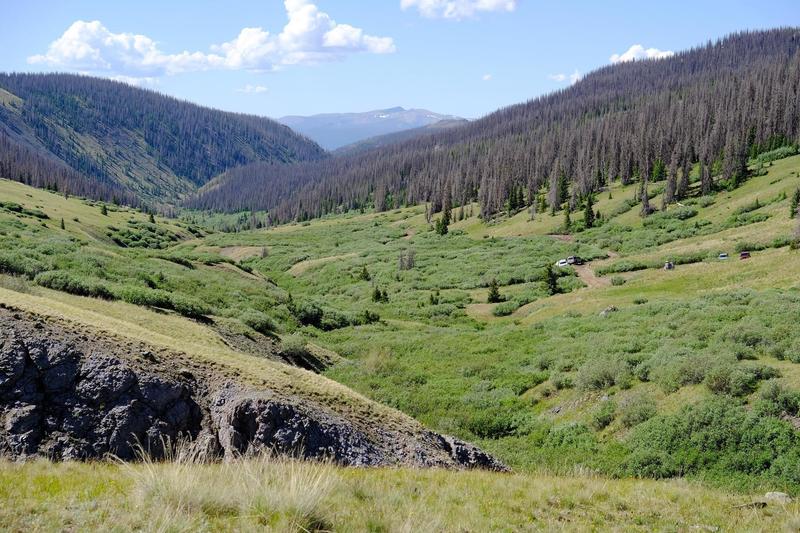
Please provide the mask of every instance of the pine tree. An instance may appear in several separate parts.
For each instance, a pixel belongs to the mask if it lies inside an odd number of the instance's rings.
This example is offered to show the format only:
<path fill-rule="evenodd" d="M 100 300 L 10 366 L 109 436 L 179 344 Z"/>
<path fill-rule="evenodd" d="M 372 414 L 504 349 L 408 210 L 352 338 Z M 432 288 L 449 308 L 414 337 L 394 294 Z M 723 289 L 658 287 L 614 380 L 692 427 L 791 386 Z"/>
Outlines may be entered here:
<path fill-rule="evenodd" d="M 584 224 L 586 229 L 594 227 L 595 218 L 595 214 L 593 210 L 593 196 L 591 193 L 587 196 L 586 203 L 584 214 Z"/>
<path fill-rule="evenodd" d="M 558 180 L 557 199 L 557 205 L 559 206 L 565 202 L 569 196 L 569 183 L 565 172 L 561 172 Z M 553 206 L 554 211 L 557 206 Z"/>
<path fill-rule="evenodd" d="M 108 215 L 108 211 L 106 205 L 104 204 L 102 204 L 100 209 L 101 215 L 107 216 Z"/>
<path fill-rule="evenodd" d="M 572 226 L 571 217 L 571 210 L 569 204 L 567 204 L 565 208 L 564 226 L 563 229 L 565 232 L 569 232 Z"/>
<path fill-rule="evenodd" d="M 65 230 L 65 223 L 63 218 L 61 218 L 60 225 L 60 229 Z"/>
<path fill-rule="evenodd" d="M 449 194 L 445 194 L 444 199 L 442 212 L 442 216 L 436 221 L 435 226 L 435 231 L 440 235 L 446 235 L 448 232 L 448 227 L 451 221 L 451 207 Z"/>
<path fill-rule="evenodd" d="M 362 266 L 362 270 L 359 275 L 359 279 L 365 281 L 369 281 L 371 280 L 371 276 L 368 271 L 366 265 Z"/>
<path fill-rule="evenodd" d="M 149 213 L 149 221 L 151 224 L 155 224 L 155 219 L 153 214 L 151 213 Z"/>
<path fill-rule="evenodd" d="M 800 188 L 795 190 L 795 191 L 790 200 L 790 218 L 793 219 L 798 216 L 798 207 L 800 207 Z"/>
<path fill-rule="evenodd" d="M 663 161 L 659 158 L 655 160 L 653 165 L 652 176 L 652 181 L 656 182 L 663 180 L 666 176 L 666 168 Z"/>
<path fill-rule="evenodd" d="M 383 292 L 378 285 L 375 284 L 373 292 L 372 297 L 373 302 L 384 302 L 388 301 L 388 294 Z"/>
<path fill-rule="evenodd" d="M 559 294 L 560 290 L 558 286 L 558 277 L 551 264 L 546 267 L 545 277 L 548 293 L 551 295 Z"/>
<path fill-rule="evenodd" d="M 499 286 L 497 280 L 493 278 L 490 282 L 489 286 L 489 290 L 487 300 L 488 303 L 497 303 L 503 301 L 502 297 L 499 291 Z"/>

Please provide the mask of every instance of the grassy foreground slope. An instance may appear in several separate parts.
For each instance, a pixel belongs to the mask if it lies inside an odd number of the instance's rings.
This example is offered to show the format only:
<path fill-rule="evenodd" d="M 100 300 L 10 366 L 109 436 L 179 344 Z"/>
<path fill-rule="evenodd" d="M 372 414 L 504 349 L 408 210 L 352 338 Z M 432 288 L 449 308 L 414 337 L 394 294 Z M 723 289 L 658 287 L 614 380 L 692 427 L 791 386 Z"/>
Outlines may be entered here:
<path fill-rule="evenodd" d="M 800 421 L 800 341 L 794 320 L 800 311 L 798 251 L 790 249 L 798 221 L 789 217 L 791 199 L 800 184 L 800 157 L 775 160 L 763 175 L 753 177 L 736 189 L 700 198 L 695 179 L 689 200 L 642 220 L 634 201 L 636 186 L 614 186 L 598 195 L 595 206 L 604 216 L 600 226 L 582 231 L 581 212 L 574 213 L 572 233 L 562 234 L 564 215 L 516 213 L 485 224 L 470 207 L 445 237 L 434 233 L 421 206 L 384 213 L 340 216 L 253 233 L 210 235 L 202 241 L 211 249 L 266 246 L 267 253 L 247 264 L 290 293 L 294 301 L 319 309 L 323 316 L 371 311 L 383 319 L 375 324 L 335 328 L 311 322 L 297 331 L 348 359 L 327 374 L 374 399 L 407 412 L 432 428 L 480 442 L 516 468 L 567 472 L 579 465 L 610 475 L 660 477 L 689 476 L 732 487 L 778 488 L 795 493 L 800 487 L 797 425 Z M 556 270 L 558 294 L 551 296 L 545 267 L 572 253 L 593 260 L 588 266 Z M 506 302 L 488 304 L 487 286 L 495 279 Z M 753 258 L 740 262 L 739 250 L 751 250 Z M 661 270 L 666 259 L 678 264 L 674 271 Z M 716 257 L 723 251 L 731 256 L 726 262 Z"/>
<path fill-rule="evenodd" d="M 627 531 L 763 531 L 794 530 L 800 525 L 799 503 L 758 505 L 764 499 L 750 495 L 732 495 L 680 481 L 616 480 L 576 476 L 541 476 L 389 469 L 339 469 L 325 465 L 264 460 L 218 465 L 144 464 L 126 466 L 110 464 L 30 463 L 24 465 L 0 463 L 0 523 L 12 531 L 82 529 L 98 530 L 219 531 L 460 531 L 622 530 Z"/>

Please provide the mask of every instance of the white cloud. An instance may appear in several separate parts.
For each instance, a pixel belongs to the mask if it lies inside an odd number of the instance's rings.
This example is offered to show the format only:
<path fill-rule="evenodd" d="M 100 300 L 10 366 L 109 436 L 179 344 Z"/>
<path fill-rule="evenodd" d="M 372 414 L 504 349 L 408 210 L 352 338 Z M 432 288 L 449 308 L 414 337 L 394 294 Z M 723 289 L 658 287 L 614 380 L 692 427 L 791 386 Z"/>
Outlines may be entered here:
<path fill-rule="evenodd" d="M 482 76 L 482 80 L 485 81 L 491 81 L 493 77 L 492 74 L 487 73 Z"/>
<path fill-rule="evenodd" d="M 128 84 L 133 86 L 140 87 L 153 87 L 158 86 L 160 82 L 158 78 L 152 77 L 136 77 L 121 75 L 116 75 L 108 77 L 112 80 Z"/>
<path fill-rule="evenodd" d="M 237 90 L 237 92 L 249 94 L 260 94 L 265 93 L 269 90 L 266 86 L 258 85 L 246 84 L 245 86 Z"/>
<path fill-rule="evenodd" d="M 635 44 L 622 54 L 613 54 L 610 58 L 611 63 L 617 64 L 616 63 L 648 59 L 660 59 L 670 57 L 674 55 L 674 51 L 664 51 L 654 48 L 649 48 L 645 49 L 641 44 Z"/>
<path fill-rule="evenodd" d="M 147 36 L 130 33 L 113 33 L 99 21 L 76 21 L 57 39 L 51 43 L 46 53 L 29 57 L 28 63 L 110 75 L 115 74 L 139 78 L 206 70 L 273 70 L 287 65 L 310 64 L 343 59 L 349 54 L 361 52 L 383 54 L 395 52 L 392 38 L 368 35 L 360 28 L 338 23 L 308 0 L 284 0 L 288 21 L 279 34 L 272 34 L 260 27 L 244 28 L 234 40 L 217 45 L 212 45 L 208 53 L 199 51 L 168 54 L 162 51 L 154 40 Z"/>
<path fill-rule="evenodd" d="M 515 10 L 518 0 L 401 0 L 401 8 L 404 10 L 411 8 L 416 8 L 423 17 L 430 18 L 439 18 L 454 19 L 458 20 L 475 16 L 478 12 L 511 12 Z"/>
<path fill-rule="evenodd" d="M 549 79 L 558 82 L 564 82 L 569 80 L 570 84 L 574 84 L 578 82 L 582 78 L 582 75 L 577 69 L 571 74 L 560 73 L 547 75 Z"/>

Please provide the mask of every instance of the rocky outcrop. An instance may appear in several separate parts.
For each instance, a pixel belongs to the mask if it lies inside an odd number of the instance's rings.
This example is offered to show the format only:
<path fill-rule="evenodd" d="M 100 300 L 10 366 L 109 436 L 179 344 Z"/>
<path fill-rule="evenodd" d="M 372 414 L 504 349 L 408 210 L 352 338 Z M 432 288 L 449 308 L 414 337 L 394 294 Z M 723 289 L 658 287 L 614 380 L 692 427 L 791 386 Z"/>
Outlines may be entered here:
<path fill-rule="evenodd" d="M 45 456 L 56 460 L 97 458 L 112 455 L 126 460 L 135 458 L 140 448 L 157 457 L 164 455 L 177 441 L 187 441 L 198 453 L 211 458 L 277 452 L 304 458 L 329 459 L 346 466 L 395 465 L 506 469 L 501 463 L 472 445 L 421 429 L 413 430 L 377 426 L 368 428 L 353 423 L 344 415 L 302 399 L 281 397 L 268 389 L 255 389 L 220 370 L 197 364 L 184 354 L 164 353 L 144 344 L 107 338 L 74 328 L 69 324 L 8 309 L 0 309 L 0 452 L 15 458 Z"/>

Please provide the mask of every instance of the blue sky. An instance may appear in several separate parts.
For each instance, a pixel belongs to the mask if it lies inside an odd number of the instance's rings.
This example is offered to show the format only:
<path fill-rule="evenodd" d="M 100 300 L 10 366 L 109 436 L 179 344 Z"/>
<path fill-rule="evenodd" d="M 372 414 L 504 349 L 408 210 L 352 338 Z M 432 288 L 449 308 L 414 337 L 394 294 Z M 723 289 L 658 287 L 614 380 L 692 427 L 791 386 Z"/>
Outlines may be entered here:
<path fill-rule="evenodd" d="M 571 76 L 608 64 L 614 54 L 623 55 L 635 45 L 642 45 L 623 58 L 664 55 L 740 30 L 800 24 L 800 7 L 795 0 L 747 1 L 713 0 L 675 1 L 650 4 L 640 1 L 446 0 L 245 0 L 207 1 L 11 0 L 0 8 L 0 71 L 72 71 L 119 78 L 208 106 L 275 117 L 286 115 L 369 110 L 395 106 L 418 107 L 471 118 L 569 85 Z"/>

